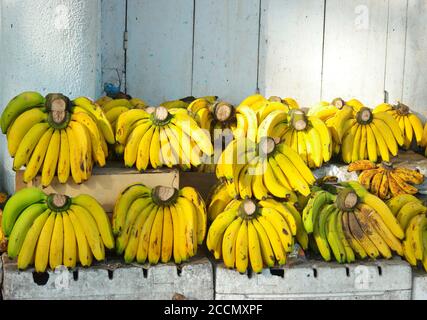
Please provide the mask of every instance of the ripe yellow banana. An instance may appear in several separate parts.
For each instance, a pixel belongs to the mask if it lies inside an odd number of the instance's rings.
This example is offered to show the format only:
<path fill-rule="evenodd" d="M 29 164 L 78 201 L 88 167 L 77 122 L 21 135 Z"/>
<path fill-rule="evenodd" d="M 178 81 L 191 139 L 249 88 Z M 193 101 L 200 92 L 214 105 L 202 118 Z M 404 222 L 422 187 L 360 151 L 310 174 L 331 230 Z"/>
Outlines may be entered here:
<path fill-rule="evenodd" d="M 44 211 L 44 212 L 36 218 L 25 236 L 25 240 L 23 241 L 21 249 L 19 253 L 18 258 L 17 265 L 18 269 L 23 270 L 27 268 L 31 263 L 34 260 L 35 250 L 39 236 L 51 212 L 49 209 Z"/>
<path fill-rule="evenodd" d="M 51 269 L 54 270 L 59 266 L 63 265 L 63 260 L 64 238 L 64 233 L 63 224 L 62 213 L 57 213 L 56 215 L 54 227 L 53 229 L 51 241 L 49 253 L 49 264 Z"/>
<path fill-rule="evenodd" d="M 173 240 L 174 238 L 172 217 L 170 209 L 167 205 L 162 209 L 164 210 L 163 223 L 163 230 L 161 244 L 162 242 L 161 249 L 161 255 L 160 259 L 162 263 L 164 263 L 169 262 L 172 256 L 173 250 Z"/>
<path fill-rule="evenodd" d="M 18 149 L 20 144 L 27 133 L 34 125 L 47 120 L 47 114 L 40 108 L 35 108 L 24 112 L 17 117 L 8 130 L 7 138 L 9 154 L 14 157 Z"/>
<path fill-rule="evenodd" d="M 196 209 L 197 219 L 197 234 L 198 244 L 200 245 L 202 244 L 206 234 L 207 224 L 207 213 L 205 203 L 202 198 L 200 194 L 193 188 L 189 187 L 185 187 L 180 190 L 181 195 L 185 198 L 191 202 Z"/>
<path fill-rule="evenodd" d="M 159 208 L 155 206 L 150 213 L 143 226 L 141 232 L 140 231 L 136 257 L 138 263 L 145 263 L 149 253 L 150 239 L 151 230 Z"/>
<path fill-rule="evenodd" d="M 27 164 L 30 160 L 31 155 L 38 144 L 40 140 L 49 129 L 49 124 L 45 123 L 46 122 L 42 122 L 34 125 L 26 134 L 21 141 L 14 157 L 13 170 L 17 171 L 23 166 Z"/>
<path fill-rule="evenodd" d="M 78 252 L 77 256 L 82 266 L 89 266 L 92 264 L 93 256 L 88 241 L 86 237 L 85 232 L 81 223 L 75 214 L 70 210 L 68 210 L 67 213 L 69 217 L 73 227 L 77 243 Z"/>
<path fill-rule="evenodd" d="M 63 184 L 67 182 L 68 179 L 70 174 L 70 150 L 67 133 L 65 129 L 61 129 L 63 130 L 60 130 L 60 144 L 59 157 L 57 166 L 57 170 L 58 178 L 59 182 Z"/>
<path fill-rule="evenodd" d="M 124 253 L 124 259 L 127 264 L 133 262 L 136 256 L 138 248 L 140 237 L 144 224 L 152 210 L 154 209 L 154 205 L 152 202 L 137 214 L 136 208 L 131 206 L 130 210 L 132 210 L 126 218 L 132 221 L 129 221 L 129 227 L 130 231 L 129 234 L 126 227 L 125 231 L 117 238 L 117 243 L 116 250 L 119 254 L 125 246 Z M 128 234 L 128 240 L 125 245 L 120 243 L 121 238 L 127 234 Z M 135 216 L 133 220 L 131 216 Z M 134 202 L 135 204 L 139 199 Z M 132 213 L 135 212 L 135 214 Z"/>
<path fill-rule="evenodd" d="M 35 260 L 34 258 L 35 266 L 35 272 L 45 272 L 48 264 L 50 247 L 52 235 L 55 223 L 56 213 L 51 213 L 47 219 L 46 222 L 41 230 L 40 236 L 39 236 L 35 253 Z"/>
<path fill-rule="evenodd" d="M 49 186 L 55 174 L 56 169 L 59 158 L 61 138 L 61 134 L 59 130 L 55 130 L 50 140 L 47 150 L 43 165 L 42 174 L 42 186 L 45 187 Z"/>
<path fill-rule="evenodd" d="M 218 246 L 218 242 L 223 238 L 223 235 L 226 229 L 237 217 L 237 213 L 236 209 L 231 209 L 225 211 L 218 215 L 212 223 L 209 229 L 206 243 L 209 250 L 212 251 Z"/>
<path fill-rule="evenodd" d="M 419 199 L 412 195 L 407 194 L 403 194 L 392 198 L 388 200 L 387 204 L 391 211 L 395 216 L 399 213 L 400 209 L 406 204 L 410 202 L 415 202 L 422 203 Z"/>
<path fill-rule="evenodd" d="M 241 273 L 245 273 L 248 267 L 249 263 L 249 249 L 248 228 L 247 221 L 243 221 L 238 231 L 235 244 L 236 248 L 236 260 L 235 262 L 237 271 Z"/>
<path fill-rule="evenodd" d="M 49 128 L 43 135 L 37 145 L 33 152 L 25 170 L 23 179 L 25 183 L 28 183 L 35 178 L 43 164 L 50 141 L 54 130 L 53 128 Z"/>
<path fill-rule="evenodd" d="M 361 214 L 361 213 L 358 209 L 353 212 L 355 216 L 358 221 L 361 228 L 364 233 L 371 241 L 375 246 L 384 258 L 389 259 L 393 256 L 388 246 L 378 233 L 371 222 L 366 215 Z"/>
<path fill-rule="evenodd" d="M 224 265 L 228 268 L 234 268 L 236 260 L 236 242 L 237 236 L 241 227 L 242 223 L 247 223 L 239 217 L 232 222 L 230 224 L 226 229 L 223 236 L 222 243 L 222 254 Z"/>
<path fill-rule="evenodd" d="M 261 272 L 263 268 L 263 261 L 260 243 L 258 235 L 256 230 L 251 220 L 250 219 L 247 223 L 248 233 L 248 248 L 249 258 L 252 270 L 257 273 Z"/>
<path fill-rule="evenodd" d="M 151 230 L 149 237 L 148 255 L 148 259 L 149 263 L 153 265 L 158 263 L 160 259 L 162 245 L 161 241 L 162 241 L 163 226 L 164 212 L 163 207 L 159 206 L 156 213 Z"/>
<path fill-rule="evenodd" d="M 64 266 L 69 268 L 73 268 L 76 266 L 77 258 L 77 241 L 74 229 L 69 215 L 66 212 L 62 214 L 63 228 L 64 233 L 63 237 L 64 239 L 63 262 Z"/>
<path fill-rule="evenodd" d="M 86 237 L 87 241 L 94 256 L 96 260 L 101 261 L 105 259 L 105 250 L 104 245 L 95 220 L 89 212 L 85 208 L 75 205 L 71 205 L 69 212 L 68 210 L 70 216 L 74 216 L 78 219 Z"/>
<path fill-rule="evenodd" d="M 77 196 L 72 198 L 72 203 L 85 209 L 89 212 L 95 221 L 98 229 L 101 235 L 101 237 L 106 248 L 110 249 L 114 249 L 114 238 L 109 218 L 102 207 L 93 197 L 83 194 Z"/>
<path fill-rule="evenodd" d="M 275 256 L 268 236 L 265 230 L 261 224 L 259 223 L 257 219 L 253 219 L 251 222 L 255 228 L 256 229 L 260 245 L 262 257 L 264 262 L 267 267 L 270 267 L 274 266 L 275 262 Z"/>

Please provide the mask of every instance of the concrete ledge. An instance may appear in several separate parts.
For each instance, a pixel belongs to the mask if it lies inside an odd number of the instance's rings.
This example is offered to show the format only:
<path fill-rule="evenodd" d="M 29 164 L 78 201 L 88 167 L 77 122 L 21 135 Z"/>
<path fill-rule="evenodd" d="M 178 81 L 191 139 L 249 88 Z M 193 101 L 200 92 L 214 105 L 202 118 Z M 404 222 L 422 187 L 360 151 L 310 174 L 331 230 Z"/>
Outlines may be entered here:
<path fill-rule="evenodd" d="M 222 299 L 403 299 L 407 300 L 411 299 L 412 277 L 412 271 L 410 265 L 399 258 L 391 260 L 368 261 L 355 264 L 346 264 L 328 263 L 321 261 L 309 261 L 274 269 L 266 269 L 260 274 L 242 275 L 235 271 L 226 269 L 222 264 L 217 264 L 215 275 L 216 290 L 215 299 Z"/>
<path fill-rule="evenodd" d="M 427 300 L 427 274 L 424 270 L 420 269 L 415 269 L 414 267 L 413 272 L 413 283 L 412 296 L 412 300 Z"/>
<path fill-rule="evenodd" d="M 62 269 L 47 272 L 43 274 L 36 274 L 31 269 L 24 271 L 17 270 L 16 263 L 3 256 L 3 264 L 4 268 L 2 292 L 4 300 L 27 299 L 58 299 L 70 300 L 105 299 L 109 300 L 118 299 L 144 300 L 149 299 L 203 299 L 208 300 L 214 298 L 213 277 L 212 265 L 207 258 L 197 257 L 178 267 L 173 264 L 161 264 L 154 266 L 142 265 L 125 265 L 118 261 L 114 261 L 95 265 L 89 268 L 78 268 L 73 271 Z"/>

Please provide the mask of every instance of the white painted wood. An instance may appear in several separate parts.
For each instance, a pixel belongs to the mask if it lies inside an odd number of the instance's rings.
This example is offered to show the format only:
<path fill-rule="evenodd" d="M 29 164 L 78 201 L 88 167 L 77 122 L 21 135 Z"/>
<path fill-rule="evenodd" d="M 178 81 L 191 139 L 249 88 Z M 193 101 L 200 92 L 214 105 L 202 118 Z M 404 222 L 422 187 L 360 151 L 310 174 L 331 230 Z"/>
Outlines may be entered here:
<path fill-rule="evenodd" d="M 128 0 L 128 26 L 129 42 L 127 56 L 127 84 L 128 92 L 145 100 L 150 104 L 159 104 L 163 101 L 185 97 L 191 94 L 192 62 L 193 28 L 193 0 Z"/>
<path fill-rule="evenodd" d="M 194 55 L 193 88 L 193 96 L 217 95 L 221 98 L 235 104 L 240 102 L 245 97 L 256 92 L 257 83 L 258 44 L 259 22 L 259 10 L 260 0 L 195 0 L 195 32 Z"/>
<path fill-rule="evenodd" d="M 367 0 L 362 2 L 358 0 L 327 0 L 326 5 L 326 13 L 324 62 L 322 84 L 322 99 L 329 100 L 339 96 L 345 99 L 356 97 L 368 106 L 376 105 L 384 100 L 384 87 L 387 28 L 388 0 Z"/>
<path fill-rule="evenodd" d="M 403 86 L 404 65 L 406 28 L 407 7 L 408 1 L 406 0 L 401 0 L 397 1 L 389 0 L 388 7 L 388 21 L 387 44 L 387 48 L 385 78 L 385 89 L 388 93 L 388 102 L 393 103 L 402 100 Z"/>
<path fill-rule="evenodd" d="M 118 86 L 120 82 L 122 86 L 121 88 L 124 92 L 125 78 L 125 53 L 123 45 L 123 39 L 125 30 L 126 10 L 125 12 L 126 0 L 101 0 L 102 30 L 101 29 L 102 52 L 102 85 L 105 83 L 112 83 Z"/>
<path fill-rule="evenodd" d="M 267 96 L 276 95 L 284 97 L 289 96 L 296 98 L 302 107 L 318 102 L 320 98 L 321 84 L 322 50 L 324 10 L 324 1 L 314 0 L 291 1 L 275 0 L 263 0 L 261 12 L 261 31 L 259 77 L 259 87 L 261 92 Z"/>
<path fill-rule="evenodd" d="M 423 0 L 409 0 L 406 45 L 403 99 L 411 108 L 419 112 L 425 117 L 427 117 L 427 36 L 426 32 L 427 12 L 427 1 Z"/>

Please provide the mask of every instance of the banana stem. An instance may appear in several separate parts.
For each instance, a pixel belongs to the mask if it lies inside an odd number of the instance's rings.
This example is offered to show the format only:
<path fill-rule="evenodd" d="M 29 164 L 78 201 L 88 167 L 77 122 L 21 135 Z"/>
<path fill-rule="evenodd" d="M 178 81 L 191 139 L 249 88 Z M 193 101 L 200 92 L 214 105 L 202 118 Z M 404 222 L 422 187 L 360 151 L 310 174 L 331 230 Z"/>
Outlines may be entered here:
<path fill-rule="evenodd" d="M 69 98 L 61 94 L 48 94 L 46 97 L 46 103 L 45 101 L 46 109 L 48 112 L 48 122 L 50 126 L 56 129 L 63 129 L 67 127 L 71 119 L 70 115 L 71 105 Z"/>
<path fill-rule="evenodd" d="M 69 209 L 71 205 L 71 198 L 65 195 L 59 194 L 52 194 L 47 197 L 47 204 L 49 208 L 53 211 L 58 212 L 65 211 Z"/>
<path fill-rule="evenodd" d="M 158 186 L 153 189 L 152 194 L 153 201 L 158 205 L 170 205 L 170 204 L 175 202 L 179 194 L 178 190 L 172 187 L 162 186 Z"/>
<path fill-rule="evenodd" d="M 360 109 L 360 110 L 357 114 L 356 118 L 358 123 L 364 125 L 370 124 L 372 122 L 373 118 L 372 112 L 369 108 L 365 107 L 364 107 Z"/>
<path fill-rule="evenodd" d="M 275 149 L 276 144 L 274 139 L 270 137 L 266 137 L 261 140 L 258 145 L 259 151 L 259 155 L 262 157 L 266 157 L 274 151 Z"/>
<path fill-rule="evenodd" d="M 339 109 L 342 109 L 346 103 L 345 102 L 342 98 L 338 97 L 340 98 L 335 98 L 332 102 L 331 104 Z"/>
<path fill-rule="evenodd" d="M 392 170 L 393 168 L 393 164 L 390 162 L 383 161 L 382 163 L 382 167 L 387 170 Z"/>
<path fill-rule="evenodd" d="M 145 111 L 149 114 L 153 114 L 156 109 L 155 107 L 151 106 L 147 107 L 146 106 Z"/>
<path fill-rule="evenodd" d="M 303 111 L 299 110 L 294 110 L 296 111 L 292 112 L 291 119 L 291 123 L 295 130 L 300 131 L 305 130 L 307 126 L 307 122 L 305 113 Z"/>
<path fill-rule="evenodd" d="M 357 205 L 359 201 L 359 199 L 356 193 L 351 189 L 347 188 L 339 192 L 337 196 L 336 201 L 337 207 L 341 210 L 346 211 L 350 211 L 354 209 Z"/>
<path fill-rule="evenodd" d="M 247 220 L 255 218 L 258 211 L 258 207 L 254 200 L 250 199 L 245 199 L 241 204 L 239 208 L 239 214 L 242 219 Z"/>
<path fill-rule="evenodd" d="M 410 108 L 406 105 L 402 103 L 399 101 L 395 107 L 399 115 L 400 115 L 404 116 L 409 114 L 410 112 Z"/>
<path fill-rule="evenodd" d="M 216 120 L 220 122 L 225 122 L 231 119 L 233 115 L 234 111 L 234 107 L 230 104 L 225 102 L 219 102 L 213 105 L 215 106 L 213 107 L 214 111 L 213 113 Z"/>
<path fill-rule="evenodd" d="M 267 100 L 270 102 L 278 102 L 282 103 L 282 99 L 278 96 L 272 96 Z"/>
<path fill-rule="evenodd" d="M 170 120 L 171 117 L 169 112 L 168 109 L 162 106 L 159 106 L 155 108 L 153 113 L 151 114 L 152 118 L 154 124 L 158 126 L 163 126 L 167 124 Z"/>

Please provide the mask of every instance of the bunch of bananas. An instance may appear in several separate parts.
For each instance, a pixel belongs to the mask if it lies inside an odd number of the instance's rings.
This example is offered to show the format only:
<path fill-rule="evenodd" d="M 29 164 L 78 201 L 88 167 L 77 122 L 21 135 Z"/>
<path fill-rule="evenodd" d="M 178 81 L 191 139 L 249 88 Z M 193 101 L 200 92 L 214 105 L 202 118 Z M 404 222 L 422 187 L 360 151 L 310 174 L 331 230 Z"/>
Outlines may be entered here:
<path fill-rule="evenodd" d="M 230 140 L 233 138 L 231 131 L 230 132 L 231 126 L 235 121 L 235 113 L 234 106 L 228 103 L 221 101 L 212 101 L 212 99 L 203 98 L 199 98 L 191 102 L 187 109 L 189 113 L 196 121 L 200 127 L 210 133 L 211 140 L 214 146 L 215 151 L 219 150 L 219 154 L 223 149 L 223 139 L 225 136 L 225 141 Z M 198 171 L 203 172 L 214 173 L 216 166 L 216 159 L 214 155 L 210 159 L 206 159 L 198 168 Z"/>
<path fill-rule="evenodd" d="M 368 160 L 359 160 L 348 165 L 348 172 L 361 171 L 359 175 L 359 182 L 373 194 L 384 200 L 389 199 L 392 197 L 402 194 L 416 194 L 419 190 L 411 184 L 420 184 L 424 182 L 424 175 L 418 171 L 400 167 L 394 167 L 392 163 L 387 162 L 383 162 L 380 164 L 376 164 Z"/>
<path fill-rule="evenodd" d="M 377 112 L 373 113 L 371 109 L 358 104 L 351 106 L 347 104 L 336 114 L 333 126 L 332 131 L 341 145 L 342 160 L 346 163 L 355 162 L 353 161 L 368 159 L 375 163 L 380 156 L 383 161 L 390 162 L 390 154 L 395 157 L 398 152 L 398 146 L 403 145 L 404 141 L 402 133 L 396 120 L 388 112 Z"/>
<path fill-rule="evenodd" d="M 130 263 L 135 260 L 139 263 L 145 263 L 146 259 L 151 264 L 156 264 L 160 261 L 166 263 L 173 258 L 176 263 L 184 262 L 197 253 L 197 247 L 203 243 L 205 237 L 207 225 L 207 216 L 205 204 L 198 192 L 194 188 L 185 187 L 180 190 L 168 187 L 161 186 L 151 189 L 141 184 L 136 184 L 128 187 L 121 193 L 115 205 L 113 217 L 113 231 L 116 236 L 116 250 L 118 254 L 124 254 L 125 263 Z"/>
<path fill-rule="evenodd" d="M 301 244 L 306 249 L 308 244 L 308 238 L 303 229 L 300 213 L 288 202 L 279 203 L 270 197 L 259 202 L 253 199 L 233 200 L 213 221 L 208 231 L 207 242 L 208 249 L 213 252 L 216 259 L 222 258 L 227 268 L 235 268 L 241 273 L 245 273 L 250 264 L 252 270 L 257 273 L 261 272 L 264 266 L 271 267 L 277 264 L 285 265 L 287 254 L 293 250 L 295 235 Z"/>
<path fill-rule="evenodd" d="M 198 98 L 196 98 L 192 96 L 188 96 L 180 99 L 162 102 L 159 106 L 163 106 L 168 109 L 173 109 L 180 108 L 184 109 L 188 108 L 191 103 L 195 100 L 198 99 L 202 99 L 206 100 L 210 103 L 214 103 L 218 98 L 217 96 L 206 96 Z"/>
<path fill-rule="evenodd" d="M 299 109 L 299 105 L 295 99 L 289 97 L 287 98 L 283 98 L 276 96 L 272 96 L 267 99 L 263 96 L 259 94 L 255 94 L 245 98 L 238 106 L 245 106 L 249 107 L 254 111 L 255 111 L 260 122 L 271 112 L 275 110 L 284 110 L 287 112 L 293 109 Z"/>
<path fill-rule="evenodd" d="M 358 182 L 346 182 L 336 189 L 336 194 L 323 190 L 317 190 L 310 199 L 306 207 L 303 211 L 302 220 L 307 233 L 313 233 L 315 243 L 320 254 L 324 260 L 329 261 L 333 258 L 339 263 L 352 262 L 356 260 L 356 255 L 362 259 L 368 256 L 374 259 L 381 255 L 385 258 L 392 258 L 392 250 L 402 256 L 403 252 L 400 240 L 404 237 L 403 231 L 394 215 L 382 200 L 368 192 Z"/>
<path fill-rule="evenodd" d="M 91 266 L 93 257 L 98 261 L 105 260 L 105 248 L 110 249 L 114 248 L 114 240 L 111 226 L 108 216 L 98 202 L 89 195 L 81 195 L 71 198 L 64 195 L 52 194 L 48 196 L 39 189 L 35 188 L 26 188 L 19 191 L 9 199 L 4 209 L 2 220 L 2 229 L 8 240 L 8 256 L 12 259 L 18 257 L 17 266 L 22 270 L 34 263 L 36 272 L 44 272 L 49 264 L 52 270 L 61 265 L 71 268 L 75 267 L 78 259 L 82 266 Z"/>
<path fill-rule="evenodd" d="M 114 132 L 115 132 L 116 128 L 117 120 L 121 114 L 131 109 L 144 109 L 148 106 L 146 102 L 138 98 L 134 98 L 126 99 L 125 98 L 119 99 L 113 99 L 107 96 L 104 96 L 97 100 L 96 102 L 103 110 L 107 119 L 110 122 Z"/>
<path fill-rule="evenodd" d="M 331 133 L 332 141 L 332 149 L 334 155 L 338 155 L 340 151 L 341 143 L 336 128 L 335 123 L 340 122 L 341 117 L 345 117 L 348 112 L 351 112 L 352 107 L 359 108 L 364 105 L 360 101 L 356 99 L 352 99 L 348 101 L 345 101 L 341 98 L 336 98 L 330 102 L 322 101 L 315 105 L 310 107 L 307 113 L 308 116 L 316 117 L 323 121 L 326 125 Z M 343 112 L 339 112 L 345 107 L 343 106 L 347 106 Z"/>
<path fill-rule="evenodd" d="M 228 184 L 224 180 L 220 180 L 217 184 L 212 187 L 208 196 L 207 205 L 208 203 L 207 212 L 209 221 L 213 221 L 218 215 L 224 211 L 227 206 L 234 198 L 230 196 L 228 189 Z"/>
<path fill-rule="evenodd" d="M 236 109 L 236 122 L 231 125 L 231 129 L 236 139 L 245 138 L 255 142 L 259 142 L 261 136 L 266 136 L 266 130 L 273 137 L 280 137 L 286 127 L 287 115 L 290 110 L 294 108 L 298 108 L 296 101 L 287 97 L 285 101 L 278 97 L 272 97 L 268 100 L 261 95 L 257 94 L 248 97 L 242 101 Z"/>
<path fill-rule="evenodd" d="M 387 103 L 383 103 L 374 108 L 373 113 L 386 112 L 391 115 L 397 121 L 403 136 L 404 140 L 403 146 L 405 149 L 409 149 L 414 141 L 415 141 L 417 145 L 421 145 L 421 141 L 423 136 L 423 126 L 421 121 L 419 117 L 410 111 L 409 107 L 400 102 L 399 101 L 396 105 L 392 105 Z"/>
<path fill-rule="evenodd" d="M 148 111 L 139 109 L 133 109 L 123 113 L 119 117 L 117 121 L 116 136 L 117 142 L 124 146 L 124 162 L 127 167 L 132 167 L 135 165 L 139 171 L 146 170 L 149 165 L 154 169 L 164 166 L 171 167 L 179 165 L 184 170 L 188 170 L 192 166 L 197 167 L 204 161 L 204 157 L 211 157 L 213 153 L 213 147 L 209 135 L 197 125 L 196 121 L 188 114 L 186 109 L 166 109 L 163 105 Z"/>
<path fill-rule="evenodd" d="M 291 110 L 288 115 L 287 124 L 284 122 L 279 122 L 276 128 L 282 126 L 284 130 L 279 130 L 273 129 L 271 134 L 275 138 L 277 137 L 300 155 L 306 164 L 311 168 L 317 168 L 322 166 L 324 162 L 328 162 L 332 156 L 332 147 L 333 147 L 331 134 L 324 122 L 315 116 L 307 116 L 303 110 Z"/>
<path fill-rule="evenodd" d="M 259 200 L 264 199 L 270 194 L 276 197 L 289 200 L 296 203 L 298 200 L 294 192 L 294 190 L 299 192 L 304 195 L 310 194 L 310 186 L 314 183 L 315 179 L 312 173 L 300 156 L 291 148 L 284 143 L 276 143 L 273 138 L 268 137 L 262 138 L 260 142 L 256 144 L 248 139 L 242 139 L 234 140 L 229 144 L 221 155 L 218 161 L 216 173 L 219 179 L 225 179 L 228 185 L 228 189 L 231 197 L 239 195 L 242 199 L 254 197 Z"/>
<path fill-rule="evenodd" d="M 108 153 L 107 143 L 114 144 L 114 135 L 110 124 L 103 112 L 99 107 L 87 98 L 81 97 L 71 101 L 61 94 L 48 94 L 45 98 L 36 92 L 23 92 L 9 102 L 3 112 L 1 119 L 1 128 L 3 133 L 7 133 L 8 148 L 10 155 L 14 158 L 13 169 L 17 172 L 22 166 L 26 166 L 24 174 L 24 182 L 28 183 L 41 171 L 42 186 L 49 186 L 56 172 L 60 183 L 66 183 L 71 173 L 74 182 L 79 184 L 90 178 L 94 162 L 104 167 Z"/>
<path fill-rule="evenodd" d="M 403 250 L 405 259 L 413 266 L 417 266 L 417 261 L 421 261 L 425 270 L 427 271 L 427 207 L 418 199 L 412 195 L 405 194 L 397 196 L 389 200 L 387 203 L 390 209 L 396 217 L 405 233 L 405 238 L 403 242 Z"/>

